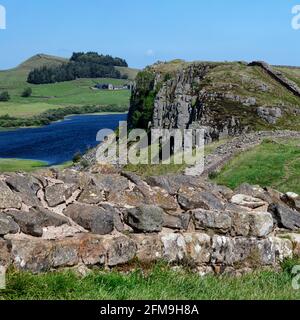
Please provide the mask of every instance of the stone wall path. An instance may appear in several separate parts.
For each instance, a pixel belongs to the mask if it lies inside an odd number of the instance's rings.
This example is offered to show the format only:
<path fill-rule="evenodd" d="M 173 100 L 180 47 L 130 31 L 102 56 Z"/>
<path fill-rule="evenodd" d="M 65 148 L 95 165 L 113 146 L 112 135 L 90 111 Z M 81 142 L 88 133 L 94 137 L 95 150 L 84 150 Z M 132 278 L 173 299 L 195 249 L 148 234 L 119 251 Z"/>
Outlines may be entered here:
<path fill-rule="evenodd" d="M 198 176 L 207 176 L 213 172 L 220 170 L 225 164 L 238 154 L 245 151 L 249 150 L 254 147 L 262 143 L 265 139 L 288 138 L 294 139 L 295 138 L 300 138 L 300 132 L 292 131 L 265 131 L 261 132 L 255 132 L 247 134 L 243 134 L 239 136 L 235 137 L 223 144 L 218 147 L 209 155 L 205 156 L 204 165 L 204 171 L 201 175 L 197 167 L 192 167 L 185 170 L 185 175 Z"/>

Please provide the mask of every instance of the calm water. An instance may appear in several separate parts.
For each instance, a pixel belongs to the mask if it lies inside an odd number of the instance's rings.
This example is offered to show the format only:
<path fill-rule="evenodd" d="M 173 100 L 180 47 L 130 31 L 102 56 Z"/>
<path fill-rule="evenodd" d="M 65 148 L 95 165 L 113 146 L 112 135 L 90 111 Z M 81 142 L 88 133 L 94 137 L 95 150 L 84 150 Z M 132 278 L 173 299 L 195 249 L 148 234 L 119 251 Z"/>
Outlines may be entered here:
<path fill-rule="evenodd" d="M 119 121 L 123 121 L 127 119 L 127 114 L 112 114 L 108 115 L 83 115 L 66 117 L 64 121 L 56 122 L 44 127 L 36 128 L 19 129 L 10 131 L 0 131 L 0 158 L 15 158 L 47 161 L 50 165 L 59 164 L 72 159 L 74 154 L 79 151 L 84 153 L 88 147 L 93 147 L 97 145 L 96 136 L 97 132 L 104 128 L 115 129 L 119 126 Z"/>

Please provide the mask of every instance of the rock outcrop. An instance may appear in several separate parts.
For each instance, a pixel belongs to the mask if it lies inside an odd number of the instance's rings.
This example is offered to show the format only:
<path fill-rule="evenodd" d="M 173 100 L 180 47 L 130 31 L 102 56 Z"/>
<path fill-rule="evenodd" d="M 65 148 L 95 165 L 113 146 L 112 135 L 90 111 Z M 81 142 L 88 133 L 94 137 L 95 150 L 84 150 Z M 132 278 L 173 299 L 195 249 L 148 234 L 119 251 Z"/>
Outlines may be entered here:
<path fill-rule="evenodd" d="M 145 180 L 133 174 L 127 172 L 112 175 L 97 173 L 83 172 L 67 169 L 63 171 L 48 170 L 31 174 L 1 174 L 0 179 L 2 188 L 0 218 L 0 265 L 5 268 L 12 265 L 21 270 L 28 270 L 34 272 L 44 272 L 52 269 L 73 267 L 79 265 L 112 267 L 131 262 L 134 258 L 146 263 L 163 260 L 173 264 L 188 264 L 197 272 L 202 274 L 208 272 L 231 272 L 244 269 L 251 270 L 264 266 L 277 267 L 283 259 L 299 254 L 299 237 L 294 232 L 300 230 L 300 213 L 297 208 L 299 196 L 293 193 L 282 194 L 271 189 L 264 189 L 246 184 L 235 190 L 215 185 L 201 178 L 178 175 L 158 177 L 150 177 Z M 17 188 L 13 181 L 27 181 L 24 185 Z M 58 188 L 61 192 L 59 200 L 55 202 Z"/>
<path fill-rule="evenodd" d="M 232 136 L 254 130 L 271 129 L 291 129 L 298 128 L 299 120 L 300 88 L 281 73 L 272 69 L 268 64 L 261 62 L 254 62 L 248 65 L 242 62 L 230 63 L 218 63 L 198 62 L 190 63 L 179 61 L 167 63 L 159 63 L 149 67 L 138 74 L 132 95 L 129 116 L 129 125 L 133 128 L 159 128 L 172 129 L 176 128 L 185 129 L 205 129 L 207 142 L 226 136 Z M 291 125 L 290 116 L 295 117 L 295 123 Z"/>

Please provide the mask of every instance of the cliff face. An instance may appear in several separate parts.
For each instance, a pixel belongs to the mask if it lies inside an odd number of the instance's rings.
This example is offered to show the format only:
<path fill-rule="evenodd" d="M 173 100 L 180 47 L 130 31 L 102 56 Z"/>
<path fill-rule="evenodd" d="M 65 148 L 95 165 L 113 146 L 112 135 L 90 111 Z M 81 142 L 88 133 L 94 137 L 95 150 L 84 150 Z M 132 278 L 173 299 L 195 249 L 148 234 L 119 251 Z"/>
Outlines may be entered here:
<path fill-rule="evenodd" d="M 132 95 L 129 116 L 129 123 L 131 127 L 148 128 L 205 128 L 207 135 L 207 140 L 217 139 L 223 136 L 232 135 L 251 130 L 273 129 L 278 128 L 300 130 L 300 99 L 294 93 L 272 76 L 263 68 L 259 65 L 248 65 L 244 63 L 187 63 L 180 61 L 173 62 L 157 64 L 147 68 L 138 75 Z"/>

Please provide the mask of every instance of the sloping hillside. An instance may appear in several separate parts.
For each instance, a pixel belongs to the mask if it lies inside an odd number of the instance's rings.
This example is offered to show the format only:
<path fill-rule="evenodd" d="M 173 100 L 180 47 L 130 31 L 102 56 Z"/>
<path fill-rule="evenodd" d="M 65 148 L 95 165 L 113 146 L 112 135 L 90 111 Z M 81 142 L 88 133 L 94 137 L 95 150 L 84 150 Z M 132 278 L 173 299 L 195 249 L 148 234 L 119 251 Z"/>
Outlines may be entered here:
<path fill-rule="evenodd" d="M 130 118 L 131 127 L 140 127 L 147 128 L 150 121 L 153 127 L 172 128 L 206 128 L 208 139 L 212 139 L 229 134 L 234 134 L 246 131 L 266 129 L 271 130 L 279 128 L 286 129 L 300 130 L 300 98 L 294 94 L 274 78 L 260 66 L 251 66 L 243 62 L 222 63 L 202 62 L 188 63 L 180 60 L 176 60 L 171 62 L 156 64 L 139 73 L 137 77 L 137 83 L 131 99 Z M 287 69 L 296 83 L 300 83 L 300 74 L 299 69 Z"/>
<path fill-rule="evenodd" d="M 58 65 L 68 61 L 67 59 L 59 57 L 42 54 L 38 54 L 25 61 L 15 68 L 8 70 L 0 71 L 0 92 L 4 91 L 8 91 L 12 99 L 8 102 L 0 102 L 0 116 L 7 115 L 18 117 L 30 117 L 50 109 L 61 108 L 67 106 L 104 105 L 112 105 L 127 106 L 129 103 L 130 94 L 129 90 L 111 91 L 92 90 L 92 87 L 99 82 L 110 83 L 117 85 L 125 84 L 127 80 L 115 79 L 79 79 L 72 81 L 51 84 L 39 85 L 27 84 L 27 78 L 28 74 L 32 69 L 40 67 L 44 65 Z M 21 95 L 25 88 L 31 87 L 33 91 L 32 97 L 22 99 Z M 122 68 L 123 73 L 128 73 L 130 78 L 134 78 L 136 73 L 135 69 L 126 68 Z"/>
<path fill-rule="evenodd" d="M 18 86 L 22 85 L 22 86 L 26 85 L 26 82 L 28 74 L 32 69 L 40 67 L 44 65 L 59 65 L 67 61 L 67 59 L 59 57 L 48 55 L 42 54 L 38 54 L 25 61 L 15 68 L 7 70 L 0 71 L 0 90 L 10 89 L 15 90 Z"/>

